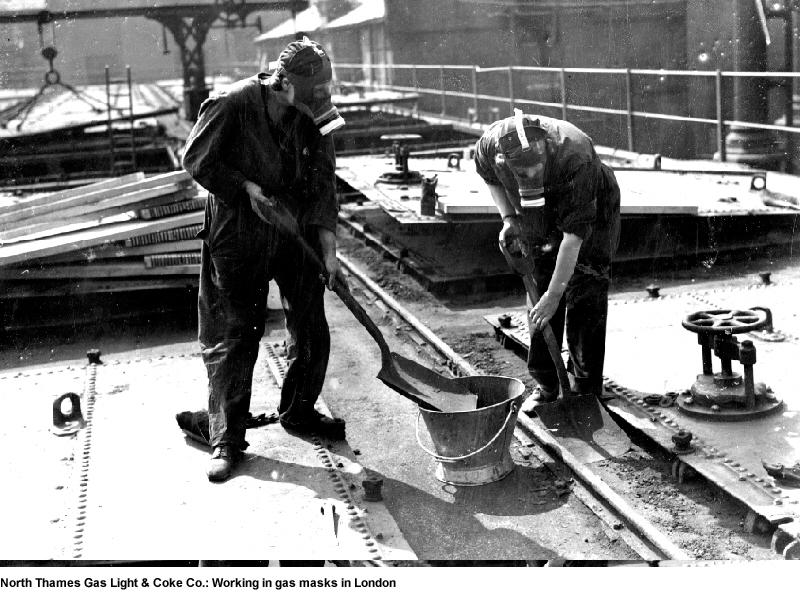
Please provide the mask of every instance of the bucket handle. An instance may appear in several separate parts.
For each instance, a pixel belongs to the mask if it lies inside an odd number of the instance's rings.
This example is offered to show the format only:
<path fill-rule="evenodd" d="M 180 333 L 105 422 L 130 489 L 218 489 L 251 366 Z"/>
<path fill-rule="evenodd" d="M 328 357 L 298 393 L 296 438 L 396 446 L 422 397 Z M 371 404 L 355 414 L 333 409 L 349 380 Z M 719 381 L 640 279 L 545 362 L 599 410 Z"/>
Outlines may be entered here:
<path fill-rule="evenodd" d="M 420 422 L 421 413 L 418 410 L 416 424 L 416 437 L 418 444 L 423 451 L 430 456 L 442 462 L 457 462 L 474 456 L 485 450 L 495 442 L 507 427 L 512 417 L 518 411 L 518 402 L 512 402 L 511 407 L 503 424 L 496 434 L 484 445 L 480 448 L 465 455 L 454 457 L 447 457 L 439 455 L 427 448 L 420 439 L 420 430 L 419 426 Z"/>

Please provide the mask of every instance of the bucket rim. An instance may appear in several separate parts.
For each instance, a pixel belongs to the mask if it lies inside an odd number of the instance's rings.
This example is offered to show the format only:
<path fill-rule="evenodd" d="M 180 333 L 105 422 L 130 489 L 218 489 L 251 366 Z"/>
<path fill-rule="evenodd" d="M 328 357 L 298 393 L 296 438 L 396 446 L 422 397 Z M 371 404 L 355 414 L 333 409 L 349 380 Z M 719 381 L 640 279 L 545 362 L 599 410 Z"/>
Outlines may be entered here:
<path fill-rule="evenodd" d="M 472 410 L 460 411 L 450 411 L 430 410 L 418 405 L 418 410 L 422 413 L 437 415 L 478 413 L 482 411 L 486 411 L 491 409 L 495 409 L 500 405 L 521 400 L 525 392 L 525 384 L 521 379 L 509 376 L 495 375 L 471 375 L 458 378 L 459 380 L 476 379 L 486 379 L 505 380 L 518 382 L 522 386 L 521 391 L 518 395 L 510 397 L 490 405 Z"/>

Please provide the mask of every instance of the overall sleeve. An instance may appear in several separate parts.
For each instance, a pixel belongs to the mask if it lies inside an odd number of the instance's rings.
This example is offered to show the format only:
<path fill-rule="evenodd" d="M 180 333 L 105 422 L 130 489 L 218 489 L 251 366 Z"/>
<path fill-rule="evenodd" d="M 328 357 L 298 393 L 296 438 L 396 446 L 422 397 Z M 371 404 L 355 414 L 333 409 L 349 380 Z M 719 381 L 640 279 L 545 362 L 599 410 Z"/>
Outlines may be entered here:
<path fill-rule="evenodd" d="M 496 185 L 502 185 L 496 174 L 493 167 L 494 155 L 494 149 L 491 141 L 487 135 L 484 135 L 476 142 L 474 154 L 475 167 L 478 174 L 486 183 Z"/>
<path fill-rule="evenodd" d="M 335 164 L 335 155 L 333 137 L 329 135 L 322 137 L 310 161 L 310 167 L 307 172 L 309 179 L 307 183 L 308 196 L 312 200 L 303 217 L 303 223 L 307 225 L 323 227 L 336 233 L 336 228 L 339 208 L 336 193 Z"/>
<path fill-rule="evenodd" d="M 558 209 L 557 226 L 562 232 L 576 235 L 585 241 L 591 234 L 593 225 L 596 219 L 597 208 L 596 203 L 596 189 L 599 166 L 596 161 L 587 163 L 579 167 L 571 177 L 562 197 L 558 203 Z"/>
<path fill-rule="evenodd" d="M 235 101 L 229 96 L 221 95 L 206 99 L 201 106 L 197 121 L 192 129 L 186 143 L 182 160 L 183 167 L 201 186 L 216 196 L 229 201 L 233 199 L 246 178 L 240 171 L 226 162 L 226 157 L 231 155 L 227 150 L 235 143 L 238 133 L 238 120 L 235 111 Z"/>

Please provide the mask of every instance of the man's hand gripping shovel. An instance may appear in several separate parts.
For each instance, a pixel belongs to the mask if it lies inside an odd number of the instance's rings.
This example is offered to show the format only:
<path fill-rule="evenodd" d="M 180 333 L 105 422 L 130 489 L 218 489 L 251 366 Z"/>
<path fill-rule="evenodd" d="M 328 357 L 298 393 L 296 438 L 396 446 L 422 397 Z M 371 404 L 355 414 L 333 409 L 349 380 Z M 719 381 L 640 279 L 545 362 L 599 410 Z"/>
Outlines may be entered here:
<path fill-rule="evenodd" d="M 382 366 L 377 376 L 383 383 L 427 410 L 450 412 L 476 410 L 478 397 L 468 389 L 462 379 L 447 377 L 413 360 L 391 351 L 380 330 L 352 295 L 344 277 L 329 275 L 322 261 L 302 236 L 294 216 L 279 202 L 265 198 L 262 193 L 260 198 L 251 196 L 251 206 L 258 217 L 264 221 L 273 225 L 295 241 L 309 260 L 313 262 L 329 286 L 372 337 L 380 348 Z"/>
<path fill-rule="evenodd" d="M 561 344 L 557 341 L 549 322 L 540 329 L 557 373 L 561 391 L 559 398 L 553 402 L 541 403 L 533 409 L 545 426 L 559 438 L 576 438 L 586 443 L 571 447 L 572 452 L 583 462 L 588 462 L 598 455 L 603 458 L 609 454 L 605 443 L 599 450 L 597 444 L 610 437 L 614 442 L 613 446 L 620 446 L 619 439 L 627 440 L 627 436 L 618 427 L 602 407 L 594 394 L 573 392 L 560 350 Z M 540 298 L 534 277 L 534 259 L 527 254 L 517 238 L 511 238 L 509 246 L 501 239 L 499 247 L 511 269 L 521 277 L 532 306 L 536 305 Z M 538 328 L 530 320 L 531 311 L 527 310 L 530 337 L 533 337 Z M 620 449 L 620 454 L 626 450 L 628 445 L 626 440 Z"/>

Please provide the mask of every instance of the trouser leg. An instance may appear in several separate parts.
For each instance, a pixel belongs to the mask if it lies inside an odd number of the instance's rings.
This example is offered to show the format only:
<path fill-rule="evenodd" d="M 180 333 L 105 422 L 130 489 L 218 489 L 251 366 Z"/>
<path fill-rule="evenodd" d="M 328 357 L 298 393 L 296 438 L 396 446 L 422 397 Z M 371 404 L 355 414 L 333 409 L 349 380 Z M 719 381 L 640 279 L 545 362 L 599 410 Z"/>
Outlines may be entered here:
<path fill-rule="evenodd" d="M 258 352 L 259 341 L 264 332 L 268 284 L 267 269 L 268 253 L 263 245 L 260 252 L 253 253 L 247 252 L 248 246 L 258 241 L 258 232 L 237 230 L 243 219 L 232 218 L 217 224 L 216 231 L 223 229 L 237 233 L 232 236 L 216 236 L 225 240 L 212 250 L 208 244 L 203 243 L 198 307 L 199 334 L 202 356 L 208 374 L 208 401 L 210 440 L 212 446 L 227 444 L 240 449 L 245 449 L 245 424 L 250 405 L 253 371 Z"/>
<path fill-rule="evenodd" d="M 601 395 L 603 387 L 603 374 L 608 305 L 608 280 L 583 274 L 575 273 L 566 292 L 566 338 L 571 361 L 571 370 L 574 376 L 576 392 Z"/>
<path fill-rule="evenodd" d="M 282 417 L 293 411 L 312 408 L 320 394 L 324 383 L 330 352 L 330 334 L 324 308 L 324 286 L 317 268 L 302 252 L 298 246 L 287 244 L 286 251 L 281 255 L 280 264 L 275 273 L 275 279 L 279 286 L 289 335 L 289 347 L 288 368 L 283 382 L 279 412 Z"/>

